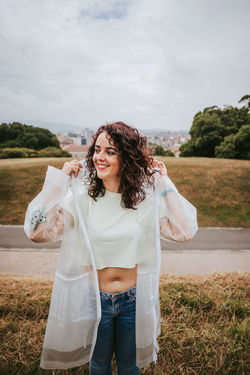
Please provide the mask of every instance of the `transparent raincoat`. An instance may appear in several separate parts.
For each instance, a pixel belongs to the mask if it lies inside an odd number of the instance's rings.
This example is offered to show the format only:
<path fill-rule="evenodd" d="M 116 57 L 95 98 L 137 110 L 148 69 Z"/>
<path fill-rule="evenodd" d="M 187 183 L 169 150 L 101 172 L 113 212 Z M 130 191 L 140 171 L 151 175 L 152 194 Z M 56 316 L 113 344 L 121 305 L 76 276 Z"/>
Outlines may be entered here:
<path fill-rule="evenodd" d="M 92 198 L 88 197 L 88 188 L 80 174 L 78 178 L 70 177 L 66 175 L 60 170 L 49 165 L 42 191 L 35 197 L 29 205 L 26 214 L 24 228 L 25 232 L 30 239 L 36 242 L 48 242 L 62 240 L 61 247 L 53 287 L 50 307 L 40 365 L 44 369 L 66 369 L 85 364 L 91 359 L 96 340 L 98 325 L 101 318 L 101 306 L 98 279 L 94 255 L 86 227 Z M 138 253 L 136 293 L 136 365 L 141 368 L 156 360 L 158 349 L 157 337 L 160 333 L 159 281 L 161 253 L 160 244 L 160 238 L 175 241 L 185 242 L 193 238 L 197 230 L 197 216 L 195 207 L 179 193 L 169 177 L 165 176 L 155 177 L 155 188 L 148 191 L 146 199 L 138 205 L 136 212 L 136 219 L 145 228 L 139 238 Z"/>

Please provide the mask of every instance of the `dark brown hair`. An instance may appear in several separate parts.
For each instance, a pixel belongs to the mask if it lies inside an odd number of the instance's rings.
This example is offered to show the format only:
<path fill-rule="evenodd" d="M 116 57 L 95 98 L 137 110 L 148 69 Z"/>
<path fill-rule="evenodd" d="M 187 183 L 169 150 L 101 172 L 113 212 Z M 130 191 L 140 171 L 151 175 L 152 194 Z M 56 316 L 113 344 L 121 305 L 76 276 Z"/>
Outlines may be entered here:
<path fill-rule="evenodd" d="M 152 166 L 153 159 L 147 147 L 147 141 L 146 137 L 142 136 L 137 129 L 130 126 L 122 122 L 115 122 L 101 126 L 94 135 L 86 157 L 85 163 L 87 175 L 87 184 L 90 185 L 88 192 L 89 196 L 96 200 L 100 196 L 104 196 L 105 190 L 102 180 L 98 176 L 92 159 L 95 151 L 95 144 L 98 137 L 101 133 L 105 132 L 110 136 L 110 140 L 119 151 L 120 173 L 121 179 L 119 189 L 119 193 L 121 193 L 121 205 L 126 208 L 135 209 L 138 202 L 140 202 L 144 200 L 146 196 L 146 189 L 153 186 L 153 175 L 155 172 Z"/>

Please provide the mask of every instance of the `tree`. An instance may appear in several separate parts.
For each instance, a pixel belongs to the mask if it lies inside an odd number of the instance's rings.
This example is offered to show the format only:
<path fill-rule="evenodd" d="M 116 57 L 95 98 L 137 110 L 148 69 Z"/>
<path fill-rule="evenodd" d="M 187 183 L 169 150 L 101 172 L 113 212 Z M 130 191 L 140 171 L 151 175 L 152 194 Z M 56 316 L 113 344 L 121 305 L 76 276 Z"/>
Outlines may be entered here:
<path fill-rule="evenodd" d="M 242 126 L 237 134 L 232 134 L 224 138 L 224 140 L 221 144 L 220 146 L 216 147 L 215 153 L 216 157 L 224 158 L 228 158 L 241 159 L 250 160 L 250 125 L 246 125 Z"/>
<path fill-rule="evenodd" d="M 249 109 L 250 105 L 250 95 L 244 95 L 239 101 L 239 103 L 243 103 L 241 102 L 247 101 L 248 102 L 247 105 Z"/>
<path fill-rule="evenodd" d="M 195 145 L 192 139 L 189 139 L 187 142 L 181 145 L 179 151 L 180 149 L 180 156 L 187 157 L 196 156 L 196 152 Z"/>
<path fill-rule="evenodd" d="M 191 139 L 180 147 L 180 156 L 195 156 L 218 157 L 238 158 L 247 159 L 248 155 L 247 146 L 248 148 L 248 128 L 250 125 L 250 115 L 249 111 L 250 105 L 250 95 L 246 95 L 241 98 L 239 102 L 248 102 L 246 105 L 240 108 L 230 106 L 226 106 L 222 109 L 216 106 L 207 107 L 203 110 L 195 114 L 190 131 Z"/>
<path fill-rule="evenodd" d="M 231 134 L 224 138 L 224 141 L 218 146 L 216 146 L 215 151 L 215 156 L 219 158 L 228 158 L 235 159 L 237 154 L 236 153 L 234 142 L 234 134 Z"/>
<path fill-rule="evenodd" d="M 239 132 L 235 135 L 234 139 L 234 143 L 237 154 L 237 158 L 240 159 L 245 159 L 250 160 L 250 125 L 245 125 L 240 128 Z"/>
<path fill-rule="evenodd" d="M 8 132 L 8 139 L 13 140 L 18 139 L 23 135 L 24 131 L 23 125 L 22 124 L 17 122 L 13 122 L 9 127 Z"/>
<path fill-rule="evenodd" d="M 53 147 L 60 148 L 59 142 L 55 135 L 47 129 L 45 129 L 29 125 L 22 124 L 17 122 L 14 122 L 11 124 L 2 123 L 0 126 L 0 148 L 13 147 L 31 148 L 37 150 L 39 150 L 48 147 Z"/>
<path fill-rule="evenodd" d="M 6 142 L 4 141 L 8 140 L 8 125 L 6 123 L 2 123 L 0 126 L 0 142 Z"/>
<path fill-rule="evenodd" d="M 202 156 L 213 157 L 215 148 L 223 139 L 223 128 L 219 117 L 216 113 L 212 112 L 205 111 L 205 112 L 195 117 L 192 126 L 190 130 L 191 139 L 194 139 L 195 153 L 198 156 Z"/>
<path fill-rule="evenodd" d="M 39 148 L 39 138 L 35 136 L 31 133 L 30 134 L 26 134 L 26 135 L 23 139 L 23 147 L 28 148 L 35 149 L 33 150 L 38 150 Z"/>

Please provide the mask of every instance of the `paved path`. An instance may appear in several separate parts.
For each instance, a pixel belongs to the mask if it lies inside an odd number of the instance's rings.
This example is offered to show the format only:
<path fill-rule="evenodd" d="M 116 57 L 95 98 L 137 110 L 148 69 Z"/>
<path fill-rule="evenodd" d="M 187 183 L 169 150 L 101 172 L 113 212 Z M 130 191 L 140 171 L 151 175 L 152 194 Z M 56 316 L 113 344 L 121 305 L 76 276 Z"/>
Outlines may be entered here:
<path fill-rule="evenodd" d="M 199 229 L 195 237 L 191 240 L 185 243 L 176 243 L 168 241 L 162 241 L 162 249 L 165 250 L 196 250 L 194 249 L 203 250 L 250 250 L 250 229 L 242 228 L 199 228 Z M 26 236 L 23 230 L 23 226 L 0 225 L 0 248 L 9 249 L 13 249 L 17 248 L 22 249 L 55 249 L 60 247 L 60 242 L 45 244 L 37 244 L 29 240 Z"/>
<path fill-rule="evenodd" d="M 162 266 L 161 270 L 162 274 L 185 275 L 193 273 L 200 274 L 204 274 L 214 272 L 230 272 L 234 271 L 243 272 L 250 272 L 250 229 L 238 228 L 200 228 L 197 233 L 194 239 L 185 243 L 177 243 L 166 241 L 162 241 L 162 261 Z M 25 235 L 22 226 L 0 226 L 0 273 L 8 273 L 25 274 L 49 277 L 53 277 L 55 270 L 57 261 L 60 242 L 47 244 L 36 244 L 29 240 Z"/>

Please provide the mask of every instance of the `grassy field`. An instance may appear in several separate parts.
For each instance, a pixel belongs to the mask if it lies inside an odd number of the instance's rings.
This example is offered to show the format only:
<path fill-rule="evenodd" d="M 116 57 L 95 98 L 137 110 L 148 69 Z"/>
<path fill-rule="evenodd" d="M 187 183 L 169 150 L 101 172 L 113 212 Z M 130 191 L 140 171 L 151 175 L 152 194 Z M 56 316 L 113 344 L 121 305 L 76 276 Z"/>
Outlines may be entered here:
<path fill-rule="evenodd" d="M 249 311 L 249 274 L 228 273 L 224 274 L 217 273 L 207 276 L 190 276 L 186 277 L 166 276 L 161 277 L 160 284 L 160 293 L 162 324 L 162 330 L 159 342 L 160 349 L 157 364 L 152 364 L 141 370 L 141 375 L 246 375 L 250 373 L 249 342 L 250 321 L 248 317 Z M 6 275 L 0 275 L 0 327 L 1 337 L 0 360 L 0 375 L 7 375 L 81 375 L 88 375 L 88 365 L 65 371 L 58 370 L 50 371 L 39 368 L 40 358 L 50 300 L 52 281 L 44 279 Z"/>
<path fill-rule="evenodd" d="M 199 226 L 250 227 L 250 161 L 208 158 L 187 158 L 159 157 L 158 159 L 163 160 L 167 167 L 169 176 L 175 184 L 180 192 L 197 208 Z M 35 195 L 41 190 L 48 164 L 56 167 L 61 168 L 66 159 L 62 158 L 42 158 L 40 159 L 16 159 L 0 160 L 0 224 L 23 224 L 26 207 Z"/>

